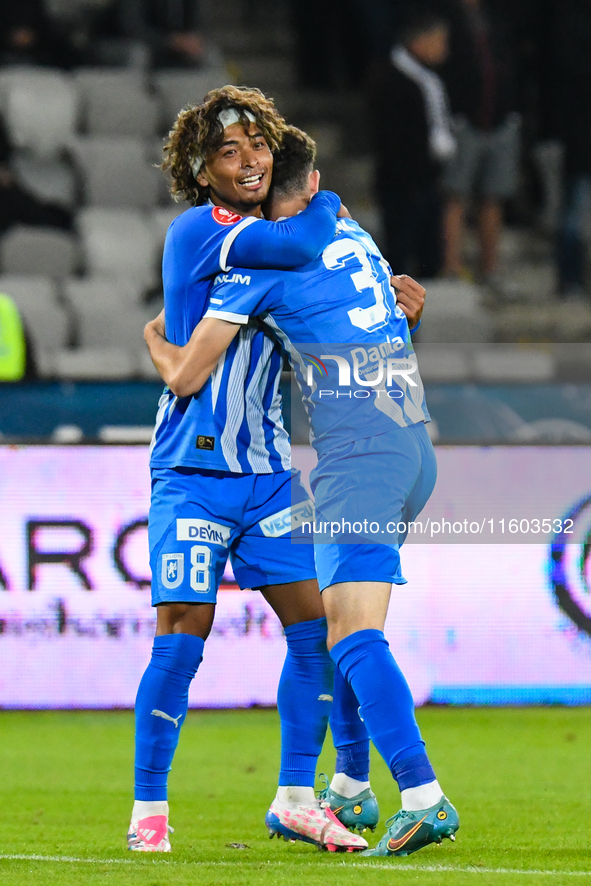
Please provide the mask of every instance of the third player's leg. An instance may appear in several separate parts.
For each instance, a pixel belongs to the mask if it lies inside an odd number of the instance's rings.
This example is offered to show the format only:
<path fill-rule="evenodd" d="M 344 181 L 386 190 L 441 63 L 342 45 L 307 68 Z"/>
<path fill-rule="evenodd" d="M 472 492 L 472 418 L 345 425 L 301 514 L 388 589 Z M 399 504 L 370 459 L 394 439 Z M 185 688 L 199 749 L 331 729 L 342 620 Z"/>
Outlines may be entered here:
<path fill-rule="evenodd" d="M 314 790 L 317 761 L 325 738 L 334 690 L 334 667 L 326 645 L 326 621 L 316 578 L 297 582 L 266 586 L 260 589 L 283 623 L 287 644 L 287 652 L 278 687 L 277 703 L 281 724 L 281 763 L 277 793 L 265 820 L 270 832 L 280 834 L 351 851 L 365 848 L 365 841 L 349 833 L 328 817 L 326 811 L 316 801 Z"/>
<path fill-rule="evenodd" d="M 391 593 L 391 583 L 370 581 L 356 581 L 354 582 L 342 582 L 327 587 L 323 592 L 322 596 L 328 623 L 328 636 L 327 643 L 329 649 L 349 635 L 361 630 L 383 630 Z"/>
<path fill-rule="evenodd" d="M 277 614 L 285 631 L 287 652 L 278 687 L 277 704 L 281 722 L 281 760 L 278 791 L 266 818 L 270 833 L 304 840 L 325 847 L 363 849 L 367 845 L 364 840 L 348 832 L 316 801 L 314 790 L 317 760 L 325 738 L 334 690 L 334 667 L 326 646 L 326 620 L 316 577 L 312 545 L 293 543 L 290 525 L 305 511 L 313 511 L 297 475 L 286 472 L 282 475 L 260 476 L 257 480 L 249 528 L 237 542 L 232 551 L 234 573 L 241 586 L 258 588 Z"/>
<path fill-rule="evenodd" d="M 404 675 L 393 657 L 383 631 L 390 589 L 384 582 L 343 582 L 327 587 L 324 592 L 329 629 L 330 654 L 344 680 L 351 688 L 359 703 L 359 713 L 375 746 L 388 766 L 400 789 L 403 809 L 393 820 L 385 836 L 371 855 L 406 854 L 454 833 L 458 824 L 456 811 L 445 799 L 425 750 L 425 745 L 415 718 L 412 694 Z M 423 832 L 413 840 L 421 828 Z"/>
<path fill-rule="evenodd" d="M 376 747 L 386 762 L 401 791 L 404 812 L 396 815 L 389 830 L 372 855 L 406 854 L 454 833 L 458 826 L 457 813 L 444 798 L 428 758 L 415 717 L 412 695 L 405 678 L 392 655 L 383 632 L 392 583 L 404 583 L 400 570 L 398 544 L 342 544 L 316 545 L 316 560 L 328 625 L 328 637 L 331 655 L 344 681 L 352 690 L 359 703 L 360 714 Z M 412 500 L 417 510 L 422 508 L 432 488 L 435 474 L 425 428 L 396 431 L 391 440 L 392 452 L 387 455 L 398 470 L 380 471 L 382 458 L 369 456 L 369 466 L 356 501 L 362 501 L 368 485 L 367 478 L 391 477 L 390 487 L 381 480 L 387 496 L 387 504 L 397 503 L 399 510 L 390 513 L 390 520 L 398 525 L 406 503 Z M 380 513 L 380 496 L 378 487 L 371 505 Z M 331 466 L 337 478 L 339 465 Z M 346 515 L 348 506 L 345 501 L 341 506 Z M 346 476 L 353 491 L 356 485 Z"/>
<path fill-rule="evenodd" d="M 300 622 L 304 622 L 324 618 L 325 613 L 316 577 L 299 581 L 282 584 L 268 585 L 260 589 L 262 594 L 274 610 L 285 628 Z"/>
<path fill-rule="evenodd" d="M 325 738 L 334 690 L 334 667 L 326 646 L 326 621 L 316 578 L 289 583 L 263 586 L 260 590 L 277 614 L 284 628 L 287 650 L 278 688 L 277 703 L 281 724 L 281 761 L 277 801 L 306 805 L 313 804 L 315 800 L 314 789 L 317 761 Z"/>

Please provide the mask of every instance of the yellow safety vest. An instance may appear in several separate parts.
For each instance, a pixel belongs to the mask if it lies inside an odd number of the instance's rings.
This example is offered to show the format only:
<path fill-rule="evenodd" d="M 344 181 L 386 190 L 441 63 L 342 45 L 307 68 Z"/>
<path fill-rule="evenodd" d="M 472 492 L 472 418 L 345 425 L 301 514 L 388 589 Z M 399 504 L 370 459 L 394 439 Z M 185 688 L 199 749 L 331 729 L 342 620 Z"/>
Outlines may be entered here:
<path fill-rule="evenodd" d="M 20 316 L 15 304 L 9 296 L 0 293 L 0 381 L 16 381 L 24 377 L 26 362 L 26 345 L 24 331 Z"/>

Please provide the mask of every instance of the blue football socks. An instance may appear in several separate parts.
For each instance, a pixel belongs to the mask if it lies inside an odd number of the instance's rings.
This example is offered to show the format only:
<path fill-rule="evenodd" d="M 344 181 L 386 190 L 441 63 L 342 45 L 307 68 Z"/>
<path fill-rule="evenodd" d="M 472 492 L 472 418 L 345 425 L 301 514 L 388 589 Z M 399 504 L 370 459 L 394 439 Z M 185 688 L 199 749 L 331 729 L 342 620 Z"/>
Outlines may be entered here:
<path fill-rule="evenodd" d="M 415 717 L 413 699 L 406 680 L 394 659 L 382 631 L 370 629 L 355 632 L 337 643 L 331 650 L 331 657 L 354 692 L 360 704 L 360 714 L 371 738 L 402 790 L 435 781 L 435 774 L 429 762 Z"/>
<path fill-rule="evenodd" d="M 369 751 L 370 741 L 366 726 L 359 715 L 359 702 L 352 688 L 345 680 L 339 668 L 335 668 L 334 699 L 329 721 L 334 745 L 337 751 L 335 769 L 335 773 L 343 773 L 349 777 L 358 781 L 364 782 L 369 780 L 369 770 L 370 762 Z"/>
<path fill-rule="evenodd" d="M 281 723 L 281 765 L 279 779 L 279 786 L 292 786 L 313 787 L 317 762 L 325 738 L 333 693 L 334 667 L 326 646 L 327 627 L 325 618 L 294 624 L 285 628 L 287 653 L 279 684 L 277 702 Z"/>
<path fill-rule="evenodd" d="M 137 695 L 135 708 L 136 720 L 135 800 L 158 801 L 167 799 L 167 779 L 178 742 L 181 726 L 187 713 L 189 688 L 202 659 L 204 644 L 203 639 L 192 635 L 179 633 L 158 636 L 154 638 L 151 660 L 141 680 Z"/>

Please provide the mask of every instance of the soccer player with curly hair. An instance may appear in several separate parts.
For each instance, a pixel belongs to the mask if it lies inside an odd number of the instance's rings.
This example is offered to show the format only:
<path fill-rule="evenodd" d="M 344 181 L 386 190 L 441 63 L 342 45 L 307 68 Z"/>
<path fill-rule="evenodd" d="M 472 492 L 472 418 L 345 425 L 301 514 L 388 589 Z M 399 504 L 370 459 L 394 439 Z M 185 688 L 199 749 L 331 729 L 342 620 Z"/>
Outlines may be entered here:
<path fill-rule="evenodd" d="M 340 690 L 340 709 L 360 710 L 356 725 L 331 718 L 336 747 L 347 753 L 356 770 L 342 768 L 323 795 L 338 816 L 357 791 L 360 809 L 366 801 L 360 794 L 370 786 L 361 773 L 368 770 L 369 737 L 381 754 L 400 790 L 402 808 L 386 822 L 386 832 L 375 848 L 362 854 L 374 856 L 404 856 L 445 838 L 454 839 L 459 823 L 457 811 L 444 795 L 431 764 L 415 716 L 411 691 L 391 652 L 383 631 L 393 585 L 404 584 L 399 551 L 408 527 L 424 507 L 435 485 L 436 457 L 425 426 L 429 418 L 411 337 L 409 302 L 424 300 L 424 288 L 406 276 L 394 278 L 393 289 L 390 269 L 371 237 L 352 219 L 341 218 L 333 238 L 319 258 L 292 272 L 252 271 L 246 284 L 243 270 L 213 283 L 208 311 L 185 347 L 178 348 L 166 341 L 159 317 L 146 327 L 146 338 L 158 369 L 179 395 L 198 394 L 222 354 L 244 327 L 258 317 L 273 330 L 288 351 L 309 417 L 318 463 L 309 477 L 317 509 L 313 522 L 316 570 L 328 623 L 328 647 L 336 668 L 335 701 Z M 284 135 L 270 207 L 271 219 L 301 212 L 318 187 L 318 174 L 312 167 L 307 136 L 293 128 Z M 269 831 L 289 834 L 290 820 L 274 801 L 267 816 Z"/>
<path fill-rule="evenodd" d="M 152 492 L 149 525 L 152 602 L 157 611 L 157 625 L 151 660 L 140 683 L 136 703 L 135 799 L 128 836 L 130 850 L 169 852 L 167 779 L 188 707 L 188 690 L 199 666 L 213 622 L 217 591 L 228 555 L 240 587 L 259 589 L 278 615 L 285 630 L 287 653 L 278 691 L 282 741 L 280 778 L 276 802 L 291 815 L 293 837 L 326 848 L 352 851 L 366 847 L 366 840 L 348 832 L 314 796 L 315 769 L 327 726 L 333 689 L 333 666 L 326 647 L 326 623 L 317 584 L 312 548 L 310 544 L 291 545 L 291 538 L 302 533 L 295 514 L 311 514 L 313 509 L 297 472 L 291 470 L 289 439 L 282 422 L 279 383 L 283 360 L 280 346 L 255 322 L 240 332 L 217 364 L 213 377 L 197 396 L 178 397 L 167 387 L 160 400 L 151 453 Z M 171 341 L 184 346 L 208 307 L 208 291 L 214 278 L 231 279 L 233 268 L 293 268 L 320 255 L 334 234 L 341 199 L 329 192 L 319 193 L 299 217 L 277 224 L 263 220 L 261 208 L 271 185 L 274 152 L 281 146 L 286 124 L 270 100 L 257 90 L 227 86 L 210 92 L 202 103 L 180 112 L 164 150 L 163 169 L 171 171 L 173 192 L 191 205 L 169 228 L 162 257 L 166 329 Z"/>

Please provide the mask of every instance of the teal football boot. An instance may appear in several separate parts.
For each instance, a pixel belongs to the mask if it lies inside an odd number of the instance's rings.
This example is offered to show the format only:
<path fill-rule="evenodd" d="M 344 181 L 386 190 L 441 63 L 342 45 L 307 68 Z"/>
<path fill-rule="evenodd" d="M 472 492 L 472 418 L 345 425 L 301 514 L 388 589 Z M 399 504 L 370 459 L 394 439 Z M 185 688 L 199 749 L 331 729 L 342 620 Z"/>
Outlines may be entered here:
<path fill-rule="evenodd" d="M 441 844 L 444 838 L 455 840 L 455 833 L 459 827 L 459 819 L 457 811 L 447 798 L 442 797 L 441 801 L 430 808 L 417 811 L 401 810 L 386 822 L 387 831 L 376 847 L 362 852 L 362 856 L 408 856 L 432 843 Z"/>
<path fill-rule="evenodd" d="M 377 800 L 372 790 L 368 788 L 351 798 L 345 798 L 331 789 L 328 778 L 325 773 L 320 773 L 319 778 L 324 780 L 325 788 L 318 792 L 318 798 L 321 802 L 328 803 L 330 809 L 340 822 L 349 830 L 357 830 L 360 834 L 368 828 L 374 832 L 379 820 L 379 810 Z"/>

